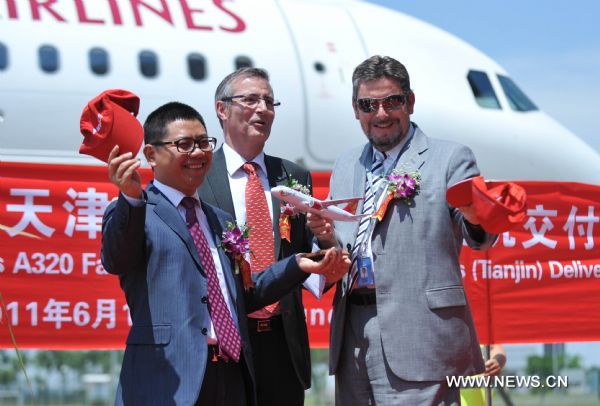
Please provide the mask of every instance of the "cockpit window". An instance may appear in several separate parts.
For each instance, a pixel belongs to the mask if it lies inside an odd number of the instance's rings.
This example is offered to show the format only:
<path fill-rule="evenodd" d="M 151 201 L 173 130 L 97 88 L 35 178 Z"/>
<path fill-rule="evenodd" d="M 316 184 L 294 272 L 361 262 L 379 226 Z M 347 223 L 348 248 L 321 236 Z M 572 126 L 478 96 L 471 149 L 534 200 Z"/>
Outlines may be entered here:
<path fill-rule="evenodd" d="M 514 82 L 511 78 L 503 75 L 497 75 L 499 81 L 508 101 L 511 108 L 516 111 L 525 112 L 529 111 L 538 110 L 538 108 L 525 94 Z"/>
<path fill-rule="evenodd" d="M 109 68 L 109 59 L 108 54 L 105 50 L 101 48 L 96 47 L 89 50 L 89 61 L 91 70 L 96 74 L 103 75 L 107 73 Z"/>
<path fill-rule="evenodd" d="M 150 78 L 157 76 L 158 72 L 158 57 L 153 51 L 145 50 L 139 53 L 139 64 L 140 70 L 143 76 Z"/>
<path fill-rule="evenodd" d="M 7 68 L 8 64 L 8 54 L 7 47 L 2 43 L 0 43 L 0 70 L 4 70 Z"/>
<path fill-rule="evenodd" d="M 57 71 L 59 67 L 59 59 L 58 50 L 53 46 L 47 45 L 43 45 L 38 49 L 38 53 L 40 66 L 43 71 L 48 73 L 52 73 Z"/>
<path fill-rule="evenodd" d="M 488 76 L 485 72 L 470 70 L 467 77 L 476 101 L 481 107 L 493 109 L 499 109 L 501 108 L 494 90 Z"/>

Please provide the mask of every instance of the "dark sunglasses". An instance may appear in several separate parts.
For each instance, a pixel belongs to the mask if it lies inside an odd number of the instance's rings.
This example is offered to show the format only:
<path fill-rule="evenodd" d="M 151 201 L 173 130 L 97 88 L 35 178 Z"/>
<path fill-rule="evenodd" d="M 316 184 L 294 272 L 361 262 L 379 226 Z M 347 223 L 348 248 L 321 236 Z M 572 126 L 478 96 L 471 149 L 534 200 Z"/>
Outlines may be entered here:
<path fill-rule="evenodd" d="M 363 98 L 357 100 L 357 106 L 361 111 L 365 113 L 369 113 L 375 111 L 379 109 L 380 104 L 383 106 L 384 110 L 398 110 L 406 103 L 407 97 L 406 95 L 391 95 L 384 98 Z"/>

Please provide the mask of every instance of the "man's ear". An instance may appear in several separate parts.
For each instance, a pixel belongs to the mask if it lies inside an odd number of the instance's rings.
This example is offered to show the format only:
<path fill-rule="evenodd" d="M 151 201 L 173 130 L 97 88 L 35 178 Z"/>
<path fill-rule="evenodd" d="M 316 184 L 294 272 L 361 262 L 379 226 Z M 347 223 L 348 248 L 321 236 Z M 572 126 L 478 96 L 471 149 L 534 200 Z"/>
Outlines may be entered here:
<path fill-rule="evenodd" d="M 215 102 L 215 108 L 218 118 L 222 121 L 226 119 L 227 119 L 228 113 L 228 108 L 227 103 L 221 100 L 219 100 Z"/>
<path fill-rule="evenodd" d="M 411 90 L 409 93 L 408 98 L 408 102 L 407 100 L 408 106 L 407 104 L 408 112 L 409 114 L 413 114 L 414 107 L 415 101 L 415 95 L 413 91 Z"/>
<path fill-rule="evenodd" d="M 156 151 L 153 145 L 145 144 L 143 149 L 143 153 L 147 161 L 152 168 L 154 168 L 156 164 L 156 158 L 155 160 Z"/>
<path fill-rule="evenodd" d="M 355 118 L 358 119 L 359 119 L 359 112 L 358 110 L 356 101 L 353 101 L 352 103 L 353 111 L 354 109 Z"/>

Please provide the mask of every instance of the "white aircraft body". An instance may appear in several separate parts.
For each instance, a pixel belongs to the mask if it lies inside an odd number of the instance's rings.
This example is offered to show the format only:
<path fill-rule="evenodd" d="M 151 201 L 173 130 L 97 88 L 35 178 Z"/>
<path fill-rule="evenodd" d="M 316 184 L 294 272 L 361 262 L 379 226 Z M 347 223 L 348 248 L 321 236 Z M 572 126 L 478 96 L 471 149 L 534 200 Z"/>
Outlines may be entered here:
<path fill-rule="evenodd" d="M 271 189 L 270 193 L 277 198 L 289 204 L 297 212 L 307 213 L 308 212 L 320 215 L 322 217 L 336 221 L 357 221 L 364 215 L 354 215 L 343 209 L 336 206 L 345 203 L 355 203 L 363 198 L 357 197 L 344 199 L 330 200 L 321 200 L 285 186 L 277 186 Z"/>
<path fill-rule="evenodd" d="M 513 82 L 506 71 L 486 55 L 452 35 L 413 17 L 365 2 L 356 0 L 45 0 L 0 0 L 0 161 L 100 165 L 98 160 L 77 154 L 82 139 L 78 126 L 82 107 L 105 89 L 124 88 L 141 97 L 140 120 L 164 102 L 176 100 L 195 106 L 206 119 L 209 133 L 222 139 L 212 100 L 219 80 L 239 66 L 253 65 L 269 70 L 276 98 L 281 101 L 266 151 L 302 164 L 312 170 L 329 170 L 342 150 L 363 144 L 366 139 L 351 109 L 352 73 L 356 65 L 373 54 L 391 55 L 406 64 L 416 96 L 414 121 L 431 137 L 451 139 L 472 147 L 481 171 L 488 179 L 578 181 L 597 184 L 600 180 L 600 155 L 548 115 L 538 109 Z"/>

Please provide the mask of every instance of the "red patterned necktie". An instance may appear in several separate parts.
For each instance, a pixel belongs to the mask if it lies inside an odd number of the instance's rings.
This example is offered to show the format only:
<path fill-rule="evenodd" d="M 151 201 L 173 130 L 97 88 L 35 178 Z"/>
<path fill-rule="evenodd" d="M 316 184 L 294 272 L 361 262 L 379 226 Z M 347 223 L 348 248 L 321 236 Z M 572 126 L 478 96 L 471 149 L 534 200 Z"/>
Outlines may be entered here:
<path fill-rule="evenodd" d="M 236 326 L 228 309 L 222 292 L 220 287 L 214 262 L 208 243 L 198 221 L 195 210 L 196 200 L 190 197 L 183 197 L 181 204 L 186 210 L 186 220 L 187 226 L 192 237 L 207 277 L 209 309 L 212 322 L 216 333 L 221 356 L 224 360 L 233 359 L 238 363 L 241 349 L 241 339 Z"/>
<path fill-rule="evenodd" d="M 265 194 L 265 191 L 259 177 L 256 172 L 258 165 L 254 163 L 245 163 L 242 168 L 248 175 L 245 191 L 246 207 L 246 216 L 247 224 L 251 229 L 249 234 L 251 255 L 250 260 L 252 272 L 258 272 L 263 270 L 269 266 L 274 262 L 274 242 L 271 216 Z M 275 303 L 264 307 L 269 313 L 273 313 L 279 304 Z"/>

